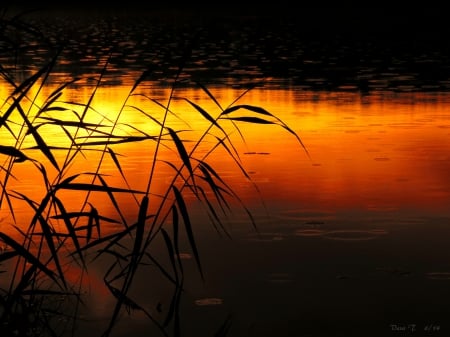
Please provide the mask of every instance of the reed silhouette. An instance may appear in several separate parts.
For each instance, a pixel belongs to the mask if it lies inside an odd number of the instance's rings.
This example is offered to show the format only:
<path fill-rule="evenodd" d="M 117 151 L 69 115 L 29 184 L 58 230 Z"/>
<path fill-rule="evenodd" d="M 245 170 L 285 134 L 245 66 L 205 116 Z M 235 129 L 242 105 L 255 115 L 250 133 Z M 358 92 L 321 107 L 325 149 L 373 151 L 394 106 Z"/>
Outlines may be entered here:
<path fill-rule="evenodd" d="M 209 163 L 209 157 L 220 149 L 226 152 L 246 180 L 251 181 L 251 177 L 243 165 L 230 134 L 237 132 L 244 140 L 246 123 L 271 125 L 289 133 L 298 140 L 300 147 L 308 153 L 299 136 L 279 118 L 262 107 L 241 103 L 252 86 L 244 90 L 231 105 L 224 108 L 203 83 L 190 83 L 201 88 L 221 111 L 214 116 L 189 97 L 176 97 L 185 63 L 189 57 L 191 48 L 188 43 L 183 58 L 179 60 L 167 103 L 162 103 L 148 96 L 141 87 L 151 75 L 152 69 L 144 70 L 131 87 L 127 97 L 112 119 L 96 107 L 93 102 L 104 76 L 108 73 L 109 59 L 99 69 L 88 102 L 67 101 L 63 93 L 82 79 L 78 78 L 63 83 L 46 97 L 43 92 L 65 46 L 55 47 L 47 64 L 19 83 L 0 63 L 0 75 L 11 90 L 7 97 L 1 97 L 0 127 L 6 136 L 0 140 L 0 207 L 8 212 L 13 223 L 0 225 L 2 279 L 7 280 L 0 290 L 0 336 L 55 336 L 76 335 L 80 307 L 84 305 L 85 281 L 93 263 L 101 258 L 109 261 L 103 272 L 103 281 L 115 301 L 109 320 L 105 326 L 103 336 L 112 335 L 122 313 L 140 312 L 165 336 L 181 336 L 179 308 L 186 278 L 180 246 L 180 235 L 186 237 L 199 274 L 204 278 L 204 272 L 186 197 L 187 192 L 200 203 L 217 231 L 227 233 L 221 215 L 228 213 L 237 202 L 257 231 L 257 224 L 248 208 L 222 175 L 220 169 Z M 172 296 L 164 312 L 159 302 L 153 305 L 164 315 L 162 320 L 130 294 L 136 279 L 148 271 L 149 264 L 172 286 Z M 130 172 L 122 166 L 116 147 L 122 143 L 139 143 L 153 148 L 152 164 L 140 189 L 131 188 L 129 182 Z M 168 116 L 179 116 L 170 106 L 175 99 L 182 99 L 192 106 L 207 126 L 196 140 L 188 139 L 189 130 L 177 129 L 168 123 Z M 36 28 L 17 17 L 9 17 L 4 12 L 0 18 L 0 39 L 7 52 L 15 58 L 21 51 L 10 32 L 40 35 Z M 27 192 L 10 187 L 19 165 L 27 165 L 34 182 L 42 192 L 41 198 L 33 199 Z M 172 170 L 170 182 L 162 195 L 153 193 L 152 187 L 158 174 L 157 163 L 162 163 Z M 151 128 L 123 123 L 120 118 L 126 109 L 133 109 L 146 117 Z M 143 97 L 163 110 L 162 118 L 131 102 L 132 97 Z M 126 216 L 119 194 L 130 196 L 138 207 L 133 221 Z M 102 170 L 108 161 L 114 164 L 115 174 L 123 180 L 122 186 L 111 185 Z M 117 214 L 115 218 L 100 213 L 98 202 L 99 194 L 105 197 Z M 17 204 L 26 205 L 31 214 L 26 223 L 17 223 Z M 156 239 L 164 242 L 167 252 L 163 262 L 151 249 Z M 217 329 L 215 336 L 226 336 L 233 321 L 230 315 Z M 81 157 L 95 169 L 74 172 L 73 163 Z M 174 150 L 178 158 L 171 163 L 160 158 L 161 148 Z M 81 270 L 76 281 L 67 279 L 68 271 L 73 268 Z M 46 140 L 41 131 L 51 127 L 57 137 Z M 68 197 L 72 192 L 82 197 L 77 205 Z M 109 229 L 105 235 L 102 226 L 114 223 L 114 230 Z M 102 122 L 94 123 L 88 121 L 93 114 Z M 124 125 L 134 133 L 122 133 Z"/>

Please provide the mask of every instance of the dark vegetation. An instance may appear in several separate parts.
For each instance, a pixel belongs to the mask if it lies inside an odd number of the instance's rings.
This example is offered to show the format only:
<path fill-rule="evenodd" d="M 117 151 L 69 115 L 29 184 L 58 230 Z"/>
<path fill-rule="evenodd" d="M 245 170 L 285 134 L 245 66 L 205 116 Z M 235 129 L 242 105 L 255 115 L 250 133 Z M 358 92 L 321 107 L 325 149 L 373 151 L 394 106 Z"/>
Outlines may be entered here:
<path fill-rule="evenodd" d="M 0 16 L 0 43 L 2 47 L 2 59 L 9 62 L 0 65 L 3 86 L 8 88 L 8 94 L 0 102 L 0 127 L 2 134 L 0 142 L 0 206 L 9 216 L 0 222 L 1 264 L 0 313 L 0 336 L 59 336 L 84 334 L 76 329 L 80 319 L 79 310 L 84 304 L 85 282 L 92 263 L 101 259 L 106 262 L 102 282 L 116 302 L 104 330 L 104 336 L 113 335 L 115 326 L 123 314 L 141 313 L 164 335 L 181 336 L 179 309 L 185 281 L 184 263 L 180 251 L 180 236 L 185 236 L 199 274 L 203 277 L 201 258 L 196 242 L 195 227 L 191 220 L 186 194 L 193 196 L 202 205 L 214 228 L 221 233 L 227 233 L 221 217 L 237 205 L 244 210 L 256 230 L 257 226 L 250 211 L 221 174 L 220 167 L 213 167 L 208 158 L 216 151 L 225 151 L 245 179 L 251 180 L 236 150 L 231 134 L 236 133 L 245 139 L 245 124 L 273 125 L 297 138 L 301 149 L 303 145 L 297 134 L 281 120 L 262 107 L 241 103 L 252 86 L 246 87 L 231 105 L 223 107 L 202 82 L 189 83 L 201 88 L 221 111 L 215 116 L 188 97 L 176 97 L 177 87 L 185 84 L 182 79 L 185 66 L 192 54 L 192 45 L 187 43 L 181 56 L 172 60 L 176 71 L 166 81 L 171 85 L 171 94 L 167 103 L 157 101 L 147 95 L 142 85 L 152 78 L 153 67 L 143 68 L 131 86 L 122 107 L 112 119 L 92 103 L 106 76 L 114 53 L 99 61 L 96 74 L 90 74 L 91 94 L 86 103 L 66 99 L 65 91 L 86 79 L 80 76 L 59 84 L 49 95 L 44 93 L 65 49 L 64 41 L 51 40 L 21 15 L 11 15 L 6 9 Z M 169 284 L 173 292 L 168 303 L 154 303 L 154 308 L 163 315 L 163 319 L 156 318 L 153 313 L 130 294 L 136 279 L 149 271 L 149 266 Z M 129 188 L 129 173 L 121 164 L 117 145 L 135 143 L 153 150 L 148 154 L 153 162 L 140 189 Z M 194 141 L 189 130 L 173 128 L 166 120 L 177 113 L 170 108 L 174 99 L 184 99 L 208 125 Z M 41 191 L 38 198 L 11 186 L 19 169 L 25 166 L 33 180 L 35 189 Z M 173 172 L 164 194 L 152 194 L 153 181 L 158 174 L 157 163 L 166 165 Z M 24 42 L 24 36 L 35 37 L 39 44 L 32 48 L 46 47 L 46 55 L 39 58 L 39 65 L 21 60 L 23 54 L 30 49 Z M 156 133 L 142 127 L 121 122 L 120 117 L 125 109 L 133 109 L 144 115 Z M 130 102 L 137 94 L 152 102 L 164 113 L 156 115 Z M 114 163 L 115 173 L 124 182 L 120 186 L 112 185 L 102 170 L 106 162 Z M 121 200 L 122 195 L 131 196 L 136 206 L 136 212 L 130 219 Z M 225 316 L 223 325 L 218 327 L 215 336 L 225 336 L 233 321 Z M 80 158 L 87 160 L 93 169 L 73 171 L 73 164 Z M 159 158 L 163 147 L 178 154 L 173 162 Z M 151 250 L 156 240 L 164 244 L 167 253 L 162 257 Z M 115 217 L 105 216 L 100 210 L 106 201 L 116 213 Z M 51 129 L 55 137 L 45 138 L 42 134 L 44 129 Z M 68 279 L 69 271 L 79 270 L 78 279 Z M 19 207 L 29 212 L 25 222 L 18 212 Z M 94 124 L 87 119 L 93 115 L 102 121 Z M 27 66 L 22 73 L 18 67 L 22 64 Z M 105 233 L 105 225 L 111 228 Z"/>

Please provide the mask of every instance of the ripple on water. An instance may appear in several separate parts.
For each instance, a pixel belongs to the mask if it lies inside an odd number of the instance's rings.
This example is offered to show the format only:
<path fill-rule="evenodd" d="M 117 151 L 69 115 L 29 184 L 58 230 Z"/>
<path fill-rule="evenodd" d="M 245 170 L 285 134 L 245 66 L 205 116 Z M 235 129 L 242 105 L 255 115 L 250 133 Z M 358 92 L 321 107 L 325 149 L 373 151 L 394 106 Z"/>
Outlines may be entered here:
<path fill-rule="evenodd" d="M 223 299 L 219 298 L 201 298 L 203 299 L 198 299 L 194 301 L 195 305 L 200 306 L 211 306 L 222 305 L 223 303 Z"/>
<path fill-rule="evenodd" d="M 323 220 L 328 219 L 334 218 L 335 214 L 331 212 L 328 212 L 319 210 L 297 209 L 293 209 L 291 210 L 287 210 L 280 212 L 278 216 L 280 219 L 291 220 L 300 220 L 312 222 L 312 221 L 323 222 Z"/>
<path fill-rule="evenodd" d="M 272 273 L 269 275 L 268 282 L 278 284 L 282 284 L 294 282 L 290 274 L 288 273 Z"/>
<path fill-rule="evenodd" d="M 295 235 L 296 236 L 312 237 L 317 236 L 321 236 L 325 235 L 326 231 L 325 230 L 317 229 L 298 229 L 300 230 L 296 230 Z"/>
<path fill-rule="evenodd" d="M 281 241 L 284 240 L 284 236 L 282 234 L 278 233 L 253 233 L 255 234 L 250 234 L 247 239 L 250 241 L 267 242 Z"/>
<path fill-rule="evenodd" d="M 372 240 L 389 233 L 385 230 L 381 229 L 374 229 L 370 230 L 339 230 L 329 231 L 322 236 L 327 239 L 335 240 L 348 241 L 359 241 Z"/>
<path fill-rule="evenodd" d="M 359 230 L 333 230 L 311 229 L 300 229 L 295 231 L 295 236 L 308 237 L 319 237 L 324 239 L 344 241 L 363 241 L 376 239 L 389 233 L 383 229 Z"/>
<path fill-rule="evenodd" d="M 425 274 L 428 279 L 435 280 L 449 280 L 450 282 L 450 272 L 429 272 Z"/>

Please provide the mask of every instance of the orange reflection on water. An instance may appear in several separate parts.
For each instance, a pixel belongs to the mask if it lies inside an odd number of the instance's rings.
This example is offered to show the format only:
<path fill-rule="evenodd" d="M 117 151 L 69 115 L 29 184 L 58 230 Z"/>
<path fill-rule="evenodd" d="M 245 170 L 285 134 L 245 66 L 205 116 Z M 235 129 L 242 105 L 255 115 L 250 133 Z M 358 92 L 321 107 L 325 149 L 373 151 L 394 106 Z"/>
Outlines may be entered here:
<path fill-rule="evenodd" d="M 271 188 L 267 187 L 266 196 L 276 202 L 282 200 L 293 207 L 320 210 L 383 210 L 408 209 L 420 212 L 447 212 L 450 188 L 449 172 L 450 162 L 448 137 L 450 128 L 450 119 L 448 98 L 414 94 L 394 96 L 390 98 L 366 97 L 364 101 L 356 94 L 342 94 L 335 96 L 328 94 L 315 94 L 314 101 L 298 99 L 295 106 L 282 115 L 301 136 L 311 155 L 311 162 L 305 159 L 294 142 L 287 137 L 274 142 L 275 136 L 258 142 L 258 151 L 271 152 L 271 158 L 253 157 L 250 161 L 262 180 L 270 181 Z M 283 111 L 281 106 L 272 105 L 274 111 Z"/>
<path fill-rule="evenodd" d="M 218 88 L 210 89 L 216 103 L 203 90 L 192 88 L 177 89 L 171 101 L 165 125 L 177 130 L 189 153 L 211 123 L 189 101 L 202 107 L 213 119 L 231 104 L 247 104 L 263 108 L 281 119 L 289 129 L 282 126 L 236 122 L 245 141 L 230 121 L 221 120 L 221 124 L 234 144 L 244 167 L 261 192 L 266 204 L 274 213 L 290 209 L 309 209 L 331 211 L 359 210 L 363 211 L 408 210 L 445 213 L 450 199 L 449 156 L 450 105 L 448 96 L 435 94 L 361 95 L 353 93 L 321 93 L 290 90 L 276 90 L 254 89 L 235 102 L 243 90 Z M 121 137 L 159 136 L 160 127 L 153 117 L 162 124 L 171 89 L 144 87 L 128 97 L 131 88 L 127 86 L 99 88 L 86 113 L 85 123 L 101 124 L 101 128 L 80 129 L 44 124 L 37 129 L 61 166 L 68 152 L 54 147 L 71 145 L 68 133 L 84 144 L 102 139 L 101 132 L 111 132 Z M 142 141 L 90 146 L 79 154 L 63 176 L 96 171 L 103 151 L 109 148 L 116 154 L 126 179 L 124 180 L 111 156 L 107 154 L 99 170 L 110 186 L 144 191 L 148 183 L 156 149 L 156 141 L 148 139 Z M 209 157 L 210 163 L 247 203 L 254 208 L 261 206 L 258 193 L 240 171 L 224 148 L 220 147 Z M 169 188 L 175 172 L 164 160 L 179 166 L 183 163 L 173 141 L 165 132 L 163 146 L 160 146 L 151 187 L 156 206 Z M 37 202 L 43 198 L 45 190 L 36 168 L 29 162 L 13 164 L 12 172 L 16 178 L 8 181 L 7 189 L 20 191 Z M 88 103 L 93 88 L 68 87 L 54 105 L 67 107 L 66 111 L 46 111 L 40 117 L 74 120 L 84 113 L 84 107 L 66 103 L 69 102 Z M 215 126 L 205 136 L 193 156 L 200 160 L 224 133 Z M 36 142 L 28 135 L 21 147 L 29 156 L 45 164 L 50 178 L 56 174 L 44 153 L 38 150 L 25 150 Z M 106 195 L 101 193 L 94 199 L 101 214 L 116 218 L 118 214 Z M 139 199 L 129 195 L 118 195 L 130 217 L 135 218 Z M 66 195 L 68 207 L 78 211 L 84 196 L 71 192 Z M 276 119 L 244 109 L 233 112 L 232 116 L 255 116 L 279 123 Z M 2 145 L 16 145 L 8 130 L 1 128 Z M 16 112 L 8 119 L 18 135 L 22 119 Z M 36 100 L 40 106 L 56 87 L 45 87 Z M 22 202 L 14 201 L 17 214 L 27 213 Z M 296 132 L 307 149 L 309 158 L 297 139 L 290 131 Z M 0 88 L 1 97 L 8 97 L 8 88 L 4 86 Z M 2 165 L 7 168 L 7 156 L 1 155 Z M 30 107 L 30 119 L 37 109 Z M 3 214 L 8 210 L 4 202 L 2 206 Z M 83 182 L 90 182 L 92 178 L 85 176 Z M 42 123 L 43 119 L 36 119 L 36 123 Z M 4 169 L 0 177 L 6 177 Z"/>

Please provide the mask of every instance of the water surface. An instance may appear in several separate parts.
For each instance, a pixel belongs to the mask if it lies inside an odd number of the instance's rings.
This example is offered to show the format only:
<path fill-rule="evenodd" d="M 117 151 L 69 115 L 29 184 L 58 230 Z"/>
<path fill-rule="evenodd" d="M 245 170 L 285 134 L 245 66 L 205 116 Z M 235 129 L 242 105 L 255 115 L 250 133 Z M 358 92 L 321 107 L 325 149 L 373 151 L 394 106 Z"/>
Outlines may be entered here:
<path fill-rule="evenodd" d="M 84 108 L 74 103 L 86 104 L 93 97 L 85 122 L 103 125 L 99 129 L 127 137 L 158 134 L 160 129 L 149 116 L 162 120 L 186 42 L 196 35 L 197 39 L 176 87 L 167 122 L 190 149 L 209 123 L 188 101 L 194 102 L 214 117 L 231 104 L 246 104 L 262 107 L 285 122 L 289 129 L 274 125 L 239 123 L 241 135 L 231 123 L 226 125 L 247 178 L 222 147 L 209 157 L 210 163 L 241 198 L 223 218 L 223 228 L 214 228 L 202 208 L 191 194 L 186 196 L 205 276 L 202 282 L 185 237 L 181 254 L 185 263 L 186 287 L 180 306 L 181 327 L 184 335 L 211 336 L 231 314 L 231 336 L 394 336 L 414 326 L 417 331 L 439 335 L 448 333 L 450 253 L 448 249 L 450 189 L 450 98 L 446 48 L 434 48 L 424 30 L 413 45 L 391 38 L 386 45 L 378 44 L 379 34 L 348 39 L 343 29 L 335 40 L 326 29 L 299 31 L 296 25 L 229 16 L 226 22 L 209 20 L 187 25 L 184 17 L 177 16 L 165 21 L 143 16 L 130 22 L 120 17 L 67 16 L 34 18 L 47 39 L 40 40 L 34 34 L 19 37 L 20 54 L 2 53 L 1 60 L 5 76 L 0 83 L 2 102 L 13 90 L 8 78 L 19 84 L 42 67 L 55 53 L 55 46 L 64 45 L 48 80 L 40 91 L 36 85 L 29 93 L 29 117 L 33 119 L 34 104 L 41 105 L 61 84 L 80 78 L 66 87 L 55 105 L 69 110 L 48 111 L 35 120 L 40 133 L 60 165 L 65 161 L 64 151 L 57 149 L 71 144 L 70 129 L 48 124 L 48 117 L 74 121 Z M 121 176 L 112 157 L 106 157 L 99 171 L 111 186 L 144 191 L 149 179 L 156 143 L 150 139 L 111 145 L 126 178 Z M 103 280 L 108 261 L 96 261 L 84 283 L 88 289 L 77 331 L 83 335 L 100 336 L 108 322 L 114 301 Z M 169 309 L 172 289 L 160 274 L 144 271 L 129 294 L 158 319 L 162 319 Z M 11 196 L 20 191 L 39 204 L 46 191 L 36 166 L 27 161 L 15 163 L 6 187 Z M 164 160 L 181 166 L 179 155 L 173 148 L 161 147 L 151 188 L 150 212 L 155 211 L 161 194 L 170 186 L 174 171 Z M 19 240 L 21 230 L 26 230 L 33 214 L 28 203 L 11 197 L 12 207 L 3 199 L 1 213 L 2 231 Z M 149 333 L 160 334 L 138 310 L 118 323 L 117 336 Z M 65 175 L 96 171 L 103 147 L 94 144 L 74 161 Z M 12 134 L 23 136 L 18 113 L 8 117 L 10 129 L 0 128 L 1 146 L 18 146 Z M 29 135 L 20 147 L 29 157 L 43 162 L 51 179 L 55 169 Z M 103 192 L 90 199 L 104 218 L 121 220 L 116 208 Z M 116 197 L 127 221 L 135 221 L 140 199 L 118 193 Z M 85 195 L 74 190 L 60 194 L 68 211 L 78 211 Z M 216 129 L 196 151 L 199 158 L 222 133 Z M 145 69 L 151 72 L 131 98 L 127 99 L 132 86 Z M 96 141 L 100 131 L 77 133 L 78 142 Z M 118 230 L 117 222 L 102 221 L 103 236 Z M 69 280 L 77 281 L 81 270 L 74 268 L 67 271 Z M 154 254 L 165 254 L 162 242 L 154 241 Z M 390 34 L 380 22 L 372 31 L 382 30 L 384 38 Z M 207 87 L 220 106 L 211 99 L 198 83 Z M 9 157 L 1 154 L 0 163 L 6 169 Z M 0 176 L 4 185 L 7 170 L 1 170 Z M 5 102 L 0 113 L 4 114 L 11 102 Z M 297 133 L 308 152 L 290 131 Z"/>

